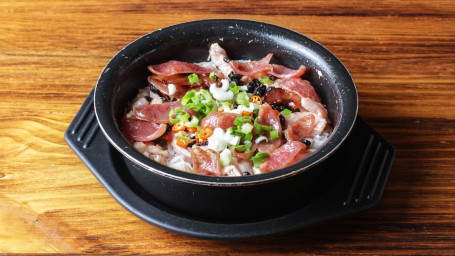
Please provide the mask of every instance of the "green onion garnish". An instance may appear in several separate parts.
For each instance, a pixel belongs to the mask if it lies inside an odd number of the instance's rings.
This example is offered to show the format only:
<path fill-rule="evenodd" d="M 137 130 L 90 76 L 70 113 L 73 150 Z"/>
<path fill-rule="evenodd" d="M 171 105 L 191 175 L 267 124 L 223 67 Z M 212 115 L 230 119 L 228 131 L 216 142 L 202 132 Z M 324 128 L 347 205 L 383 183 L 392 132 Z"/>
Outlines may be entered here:
<path fill-rule="evenodd" d="M 272 131 L 269 132 L 270 138 L 270 139 L 274 139 L 279 138 L 278 131 L 276 130 Z"/>
<path fill-rule="evenodd" d="M 197 127 L 199 123 L 199 119 L 195 116 L 192 116 L 190 121 L 185 123 L 185 126 L 192 127 Z"/>
<path fill-rule="evenodd" d="M 188 75 L 188 79 L 191 84 L 199 82 L 199 79 L 197 74 L 193 73 L 193 74 Z"/>
<path fill-rule="evenodd" d="M 288 109 L 284 109 L 281 113 L 281 114 L 286 115 L 288 115 L 292 113 L 292 111 Z"/>
<path fill-rule="evenodd" d="M 272 126 L 263 125 L 258 123 L 258 118 L 255 118 L 254 122 L 255 132 L 258 136 L 262 136 L 264 132 L 271 131 L 275 128 Z"/>
<path fill-rule="evenodd" d="M 253 118 L 249 116 L 238 116 L 234 121 L 234 123 L 235 125 L 240 127 L 245 123 L 253 121 Z"/>
<path fill-rule="evenodd" d="M 241 92 L 239 93 L 238 94 L 236 100 L 239 105 L 243 105 L 249 107 L 249 97 L 247 93 L 245 92 Z"/>
<path fill-rule="evenodd" d="M 195 90 L 191 90 L 187 92 L 183 97 L 181 101 L 182 104 L 185 105 L 186 105 L 186 104 L 191 102 L 193 97 L 194 97 L 197 91 Z"/>
<path fill-rule="evenodd" d="M 186 132 L 182 131 L 179 131 L 177 134 L 177 136 L 178 138 L 186 141 L 187 142 L 191 143 L 191 142 L 195 140 L 188 137 Z"/>
<path fill-rule="evenodd" d="M 180 121 L 188 122 L 190 117 L 190 115 L 183 109 L 179 107 L 177 107 L 169 112 L 169 119 L 172 124 L 174 124 Z"/>
<path fill-rule="evenodd" d="M 230 82 L 229 85 L 229 89 L 234 93 L 238 93 L 240 89 L 237 85 L 237 83 L 235 82 Z"/>
<path fill-rule="evenodd" d="M 251 148 L 252 144 L 250 142 L 250 144 L 234 145 L 230 147 L 239 152 L 249 153 L 251 152 Z"/>
<path fill-rule="evenodd" d="M 219 160 L 222 166 L 226 166 L 230 164 L 232 160 L 232 158 L 231 151 L 229 149 L 225 149 L 220 153 L 219 158 Z"/>
<path fill-rule="evenodd" d="M 243 141 L 251 141 L 253 138 L 253 134 L 251 133 L 246 134 L 243 138 Z"/>
<path fill-rule="evenodd" d="M 254 127 L 252 124 L 248 123 L 244 123 L 241 127 L 241 129 L 242 133 L 247 134 L 251 133 L 251 132 Z"/>
<path fill-rule="evenodd" d="M 213 81 L 216 81 L 217 79 L 217 77 L 214 72 L 212 72 L 209 74 L 209 78 Z"/>
<path fill-rule="evenodd" d="M 211 95 L 209 91 L 202 89 L 198 91 L 197 91 L 193 89 L 193 90 L 188 91 L 183 97 L 181 101 L 182 104 L 188 108 L 198 112 L 197 116 L 201 121 L 203 117 L 204 117 L 211 112 L 215 104 L 215 102 Z"/>
<path fill-rule="evenodd" d="M 270 84 L 271 82 L 270 78 L 267 76 L 262 76 L 260 80 L 261 83 L 264 84 Z"/>
<path fill-rule="evenodd" d="M 255 167 L 258 168 L 263 161 L 270 156 L 269 155 L 269 154 L 261 152 L 258 152 L 255 156 L 250 159 L 252 160 Z"/>

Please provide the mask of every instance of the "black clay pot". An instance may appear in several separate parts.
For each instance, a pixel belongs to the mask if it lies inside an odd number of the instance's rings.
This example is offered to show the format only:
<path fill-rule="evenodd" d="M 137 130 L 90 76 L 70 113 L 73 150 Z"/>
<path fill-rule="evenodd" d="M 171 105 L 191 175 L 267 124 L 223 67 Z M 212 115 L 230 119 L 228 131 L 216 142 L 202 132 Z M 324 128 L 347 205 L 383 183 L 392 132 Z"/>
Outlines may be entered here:
<path fill-rule="evenodd" d="M 202 218 L 216 219 L 255 220 L 274 217 L 299 207 L 316 198 L 323 187 L 325 176 L 331 167 L 326 165 L 327 160 L 341 145 L 350 133 L 356 119 L 358 103 L 356 88 L 349 73 L 340 61 L 328 50 L 316 42 L 299 33 L 278 26 L 253 21 L 229 19 L 213 19 L 196 21 L 179 24 L 161 29 L 141 37 L 124 48 L 110 61 L 101 74 L 94 92 L 95 112 L 100 126 L 107 139 L 125 157 L 126 167 L 125 172 L 129 172 L 138 184 L 154 198 L 177 212 Z M 242 177 L 215 177 L 192 174 L 172 169 L 150 160 L 134 149 L 124 138 L 119 130 L 118 121 L 140 88 L 147 85 L 148 65 L 162 63 L 173 59 L 188 62 L 201 62 L 207 60 L 209 46 L 217 41 L 227 52 L 231 59 L 260 59 L 269 53 L 275 54 L 270 62 L 297 69 L 302 63 L 308 68 L 303 78 L 310 81 L 326 106 L 334 129 L 327 142 L 317 151 L 304 160 L 294 165 L 265 174 Z"/>

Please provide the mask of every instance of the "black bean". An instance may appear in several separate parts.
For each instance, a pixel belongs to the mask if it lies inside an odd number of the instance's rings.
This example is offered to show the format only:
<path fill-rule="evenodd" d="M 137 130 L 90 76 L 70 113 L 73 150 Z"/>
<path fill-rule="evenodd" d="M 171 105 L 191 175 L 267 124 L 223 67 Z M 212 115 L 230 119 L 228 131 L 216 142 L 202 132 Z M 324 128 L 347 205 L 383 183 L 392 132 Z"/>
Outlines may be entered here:
<path fill-rule="evenodd" d="M 286 109 L 287 105 L 283 105 L 285 104 L 281 105 L 280 105 L 278 109 L 279 112 L 284 111 L 282 110 Z"/>
<path fill-rule="evenodd" d="M 159 93 L 159 91 L 155 85 L 151 84 L 150 85 L 150 91 L 157 94 Z"/>
<path fill-rule="evenodd" d="M 166 148 L 168 144 L 168 143 L 165 139 L 161 139 L 160 142 L 160 144 L 159 145 L 164 148 Z"/>
<path fill-rule="evenodd" d="M 263 97 L 264 96 L 266 92 L 266 88 L 265 86 L 261 84 L 261 86 L 259 86 L 254 90 L 253 94 L 257 95 L 261 97 Z"/>
<path fill-rule="evenodd" d="M 240 80 L 235 79 L 231 81 L 234 82 L 239 86 L 243 85 L 243 82 Z"/>
<path fill-rule="evenodd" d="M 196 144 L 196 141 L 193 141 L 189 143 L 187 147 L 191 147 Z"/>
<path fill-rule="evenodd" d="M 252 81 L 256 87 L 258 87 L 262 85 L 258 79 L 253 79 Z"/>
<path fill-rule="evenodd" d="M 143 97 L 150 103 L 152 100 L 150 96 L 146 95 Z"/>
<path fill-rule="evenodd" d="M 277 79 L 277 77 L 273 75 L 271 75 L 269 76 L 270 80 L 272 80 L 273 81 Z"/>
<path fill-rule="evenodd" d="M 167 141 L 166 140 L 162 138 L 159 138 L 153 141 L 155 144 L 156 145 L 160 145 L 158 146 L 165 147 L 167 145 Z"/>
<path fill-rule="evenodd" d="M 279 115 L 280 123 L 283 128 L 285 125 L 286 120 L 284 116 L 280 114 Z"/>
<path fill-rule="evenodd" d="M 266 93 L 275 89 L 275 87 L 273 86 L 269 86 L 271 87 L 267 87 L 266 92 Z"/>
<path fill-rule="evenodd" d="M 255 86 L 253 82 L 249 82 L 247 85 L 247 92 L 249 93 L 253 93 L 255 89 Z"/>
<path fill-rule="evenodd" d="M 239 80 L 243 77 L 239 74 L 236 74 L 232 72 L 228 75 L 228 76 L 231 81 L 234 80 Z"/>
<path fill-rule="evenodd" d="M 312 144 L 311 143 L 310 141 L 306 139 L 303 139 L 299 141 L 302 142 L 304 144 L 308 147 Z"/>
<path fill-rule="evenodd" d="M 252 174 L 251 173 L 246 171 L 242 173 L 243 176 L 247 176 Z"/>
<path fill-rule="evenodd" d="M 223 56 L 223 61 L 227 63 L 230 61 L 228 58 L 224 57 Z"/>
<path fill-rule="evenodd" d="M 208 145 L 208 141 L 205 141 L 196 145 L 200 146 L 204 146 Z"/>
<path fill-rule="evenodd" d="M 168 96 L 160 96 L 160 97 L 163 101 L 164 102 L 170 102 L 170 97 Z"/>
<path fill-rule="evenodd" d="M 279 105 L 271 105 L 272 109 L 277 110 L 279 109 Z"/>

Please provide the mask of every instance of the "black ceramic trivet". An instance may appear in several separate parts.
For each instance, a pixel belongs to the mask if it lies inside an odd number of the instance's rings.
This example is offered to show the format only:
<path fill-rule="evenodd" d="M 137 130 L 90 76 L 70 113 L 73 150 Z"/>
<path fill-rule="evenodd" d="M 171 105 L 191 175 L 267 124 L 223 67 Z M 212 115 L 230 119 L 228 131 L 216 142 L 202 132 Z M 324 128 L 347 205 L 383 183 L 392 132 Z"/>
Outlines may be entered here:
<path fill-rule="evenodd" d="M 371 208 L 378 204 L 382 196 L 395 155 L 394 147 L 382 137 L 363 120 L 358 117 L 351 134 L 340 148 L 328 159 L 330 170 L 319 186 L 314 199 L 296 210 L 270 219 L 259 218 L 248 222 L 231 220 L 206 220 L 180 213 L 161 204 L 142 190 L 133 180 L 126 169 L 122 155 L 117 150 L 113 148 L 101 132 L 96 119 L 93 106 L 93 90 L 87 98 L 65 133 L 65 138 L 68 144 L 111 195 L 126 209 L 144 221 L 163 229 L 180 234 L 206 239 L 216 239 L 225 240 L 257 237 L 276 234 L 298 229 Z"/>

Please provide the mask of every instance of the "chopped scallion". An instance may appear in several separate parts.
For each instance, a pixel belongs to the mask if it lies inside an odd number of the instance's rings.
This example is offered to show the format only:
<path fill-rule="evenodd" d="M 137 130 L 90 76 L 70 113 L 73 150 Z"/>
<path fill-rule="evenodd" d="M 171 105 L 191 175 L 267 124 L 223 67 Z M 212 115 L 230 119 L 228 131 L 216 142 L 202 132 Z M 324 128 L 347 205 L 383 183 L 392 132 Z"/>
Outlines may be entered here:
<path fill-rule="evenodd" d="M 179 131 L 177 134 L 177 136 L 178 138 L 190 143 L 191 142 L 195 140 L 188 137 L 186 132 L 182 131 Z"/>
<path fill-rule="evenodd" d="M 246 141 L 251 141 L 253 137 L 253 134 L 251 133 L 249 133 L 245 135 L 243 139 L 244 143 Z"/>
<path fill-rule="evenodd" d="M 185 123 L 186 126 L 191 127 L 197 127 L 199 123 L 199 119 L 195 116 L 192 116 L 190 121 Z"/>
<path fill-rule="evenodd" d="M 175 124 L 181 121 L 188 122 L 190 117 L 190 115 L 183 109 L 179 107 L 177 107 L 169 112 L 169 121 L 173 124 Z"/>
<path fill-rule="evenodd" d="M 193 74 L 188 75 L 188 79 L 191 84 L 199 82 L 199 79 L 197 74 L 193 73 Z"/>
<path fill-rule="evenodd" d="M 251 151 L 251 145 L 253 144 L 250 144 L 252 143 L 248 144 L 236 145 L 230 147 L 237 151 L 239 152 L 250 153 Z"/>
<path fill-rule="evenodd" d="M 237 102 L 239 105 L 243 105 L 249 107 L 249 97 L 247 93 L 243 91 L 239 93 L 238 92 L 237 98 Z"/>
<path fill-rule="evenodd" d="M 238 93 L 240 89 L 237 85 L 237 83 L 235 82 L 230 82 L 229 85 L 229 89 L 234 93 Z"/>
<path fill-rule="evenodd" d="M 209 76 L 209 77 L 212 81 L 216 81 L 217 79 L 217 77 L 214 72 L 211 72 Z"/>
<path fill-rule="evenodd" d="M 258 168 L 263 161 L 270 156 L 269 155 L 269 154 L 261 152 L 258 152 L 255 156 L 250 159 L 252 160 L 255 167 Z"/>
<path fill-rule="evenodd" d="M 234 123 L 235 125 L 240 127 L 244 124 L 248 122 L 254 121 L 253 120 L 251 116 L 238 116 L 234 121 Z"/>
<path fill-rule="evenodd" d="M 226 166 L 230 164 L 232 159 L 231 151 L 229 149 L 225 149 L 220 153 L 220 157 L 219 159 L 222 166 Z"/>
<path fill-rule="evenodd" d="M 192 90 L 188 91 L 183 97 L 181 101 L 184 106 L 197 112 L 198 112 L 197 116 L 200 120 L 204 117 L 211 112 L 215 104 L 215 102 L 212 97 L 210 93 L 206 90 L 202 89 L 198 91 L 194 90 Z"/>
<path fill-rule="evenodd" d="M 250 134 L 252 130 L 255 127 L 252 124 L 248 123 L 244 123 L 241 128 L 241 131 L 245 134 Z"/>
<path fill-rule="evenodd" d="M 288 115 L 292 113 L 292 111 L 288 109 L 284 109 L 281 113 L 281 114 L 286 115 Z"/>
<path fill-rule="evenodd" d="M 272 126 L 263 125 L 258 123 L 258 118 L 255 118 L 254 122 L 255 132 L 258 136 L 262 136 L 264 132 L 271 131 L 275 128 Z"/>
<path fill-rule="evenodd" d="M 271 139 L 274 139 L 279 138 L 278 131 L 276 130 L 272 131 L 270 131 L 269 134 Z"/>
<path fill-rule="evenodd" d="M 267 141 L 268 140 L 266 136 L 261 136 L 257 138 L 256 137 L 255 143 L 259 143 L 263 141 Z"/>
<path fill-rule="evenodd" d="M 260 80 L 261 83 L 264 84 L 270 84 L 271 82 L 270 78 L 267 76 L 262 76 Z"/>

